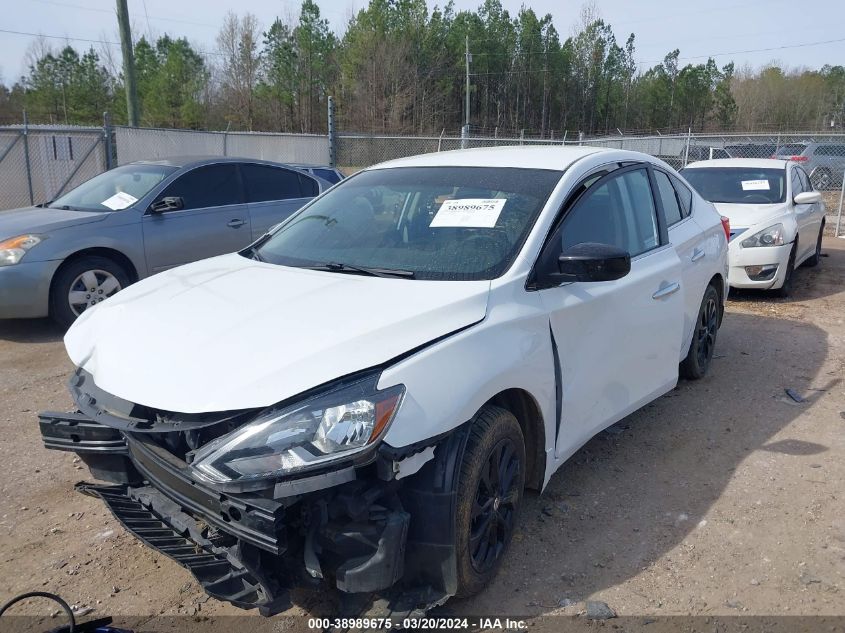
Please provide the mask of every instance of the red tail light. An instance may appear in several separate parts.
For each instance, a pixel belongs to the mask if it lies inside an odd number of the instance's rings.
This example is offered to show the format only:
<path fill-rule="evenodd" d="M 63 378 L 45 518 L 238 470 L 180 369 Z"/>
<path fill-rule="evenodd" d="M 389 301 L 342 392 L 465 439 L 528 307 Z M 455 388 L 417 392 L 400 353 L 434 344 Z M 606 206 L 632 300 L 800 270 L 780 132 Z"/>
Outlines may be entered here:
<path fill-rule="evenodd" d="M 729 218 L 725 216 L 721 216 L 721 223 L 726 236 L 726 240 L 730 241 L 730 222 Z"/>
<path fill-rule="evenodd" d="M 795 162 L 805 162 L 809 160 L 809 157 L 805 156 L 797 155 L 793 155 L 788 158 L 788 160 Z"/>

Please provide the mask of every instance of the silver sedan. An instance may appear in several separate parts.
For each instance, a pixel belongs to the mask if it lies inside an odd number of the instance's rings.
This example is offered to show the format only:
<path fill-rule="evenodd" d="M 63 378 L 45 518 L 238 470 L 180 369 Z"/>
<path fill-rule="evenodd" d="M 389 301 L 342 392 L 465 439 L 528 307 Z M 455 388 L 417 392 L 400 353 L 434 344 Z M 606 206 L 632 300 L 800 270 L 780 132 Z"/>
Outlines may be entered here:
<path fill-rule="evenodd" d="M 83 311 L 139 279 L 182 264 L 244 248 L 331 185 L 294 167 L 265 161 L 231 158 L 191 158 L 130 163 L 100 174 L 57 199 L 34 207 L 0 212 L 0 318 L 29 318 L 50 316 L 66 327 Z"/>

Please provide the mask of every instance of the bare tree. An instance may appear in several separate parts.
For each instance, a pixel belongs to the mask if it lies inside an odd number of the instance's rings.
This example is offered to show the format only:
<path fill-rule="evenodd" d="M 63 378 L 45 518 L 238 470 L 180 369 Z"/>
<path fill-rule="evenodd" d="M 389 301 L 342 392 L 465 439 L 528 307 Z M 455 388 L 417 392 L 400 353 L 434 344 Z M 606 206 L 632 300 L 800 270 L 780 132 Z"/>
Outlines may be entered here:
<path fill-rule="evenodd" d="M 221 91 L 227 103 L 230 118 L 239 126 L 252 131 L 255 115 L 255 89 L 260 78 L 261 58 L 259 47 L 260 41 L 260 31 L 257 19 L 254 15 L 248 13 L 241 17 L 232 12 L 228 12 L 217 38 L 218 50 L 221 58 L 220 79 Z"/>

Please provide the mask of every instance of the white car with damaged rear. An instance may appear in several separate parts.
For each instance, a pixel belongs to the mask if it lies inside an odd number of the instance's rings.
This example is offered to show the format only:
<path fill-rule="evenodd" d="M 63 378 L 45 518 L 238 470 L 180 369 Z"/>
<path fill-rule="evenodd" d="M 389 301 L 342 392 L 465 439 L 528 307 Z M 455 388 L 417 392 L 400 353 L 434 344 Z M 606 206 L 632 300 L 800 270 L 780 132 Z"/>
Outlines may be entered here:
<path fill-rule="evenodd" d="M 825 209 L 820 192 L 815 191 L 808 175 L 801 166 L 791 161 L 763 159 L 726 159 L 692 163 L 682 170 L 683 176 L 730 221 L 729 282 L 732 287 L 769 290 L 780 296 L 788 296 L 792 289 L 795 268 L 802 265 L 814 268 L 820 261 L 825 219 Z"/>
<path fill-rule="evenodd" d="M 210 595 L 269 614 L 284 609 L 291 586 L 323 583 L 349 593 L 380 592 L 419 607 L 480 591 L 501 565 L 516 525 L 524 488 L 542 490 L 556 470 L 595 434 L 674 388 L 680 375 L 700 379 L 710 367 L 727 291 L 727 234 L 719 214 L 665 163 L 641 153 L 586 147 L 481 149 L 423 155 L 375 166 L 344 180 L 244 251 L 189 264 L 145 279 L 82 314 L 64 340 L 77 369 L 69 382 L 77 413 L 42 412 L 40 429 L 47 447 L 78 452 L 101 483 L 79 484 L 81 491 L 101 497 L 129 531 L 190 569 Z"/>

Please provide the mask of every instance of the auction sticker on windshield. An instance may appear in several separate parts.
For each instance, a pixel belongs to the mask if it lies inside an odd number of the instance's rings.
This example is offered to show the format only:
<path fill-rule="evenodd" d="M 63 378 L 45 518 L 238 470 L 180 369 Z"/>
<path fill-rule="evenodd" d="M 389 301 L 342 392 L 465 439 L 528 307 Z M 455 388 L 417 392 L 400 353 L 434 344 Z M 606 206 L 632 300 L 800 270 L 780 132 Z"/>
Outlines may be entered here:
<path fill-rule="evenodd" d="M 113 210 L 122 210 L 134 204 L 138 199 L 133 196 L 124 192 L 119 192 L 100 203 L 106 207 Z"/>
<path fill-rule="evenodd" d="M 765 190 L 769 190 L 770 188 L 768 180 L 764 179 L 760 179 L 756 180 L 747 180 L 741 181 L 742 188 L 744 191 Z"/>
<path fill-rule="evenodd" d="M 457 227 L 482 228 L 494 228 L 507 199 L 459 199 L 444 201 L 430 224 L 430 228 Z"/>

